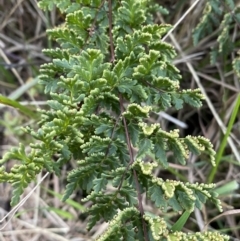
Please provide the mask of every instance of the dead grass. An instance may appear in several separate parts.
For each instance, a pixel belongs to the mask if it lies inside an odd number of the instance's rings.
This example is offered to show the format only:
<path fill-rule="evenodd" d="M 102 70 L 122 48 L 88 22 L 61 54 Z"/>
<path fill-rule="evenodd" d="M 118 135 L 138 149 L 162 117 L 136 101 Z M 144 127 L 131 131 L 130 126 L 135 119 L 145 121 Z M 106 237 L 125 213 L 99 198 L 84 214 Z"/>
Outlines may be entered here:
<path fill-rule="evenodd" d="M 183 78 L 181 85 L 184 88 L 195 88 L 200 87 L 206 93 L 207 99 L 202 108 L 198 110 L 188 107 L 178 112 L 169 109 L 169 114 L 188 125 L 188 129 L 181 129 L 181 134 L 203 135 L 211 140 L 217 151 L 222 140 L 224 129 L 227 125 L 240 89 L 240 82 L 232 70 L 227 71 L 225 66 L 229 65 L 235 56 L 237 48 L 225 63 L 220 61 L 213 65 L 209 65 L 209 49 L 215 44 L 217 36 L 216 32 L 202 40 L 197 46 L 193 46 L 191 37 L 192 31 L 201 17 L 204 1 L 200 1 L 195 9 L 188 14 L 181 23 L 166 40 L 175 46 L 179 54 L 175 62 L 177 66 L 181 71 Z M 46 28 L 56 25 L 62 21 L 62 16 L 56 11 L 47 14 L 38 9 L 36 0 L 0 0 L 0 94 L 8 96 L 38 76 L 39 65 L 50 60 L 42 54 L 41 50 L 55 44 L 47 40 L 45 32 Z M 62 203 L 59 197 L 49 193 L 48 189 L 58 194 L 63 192 L 65 183 L 64 177 L 68 168 L 73 168 L 75 164 L 71 163 L 71 167 L 66 167 L 60 178 L 50 175 L 44 180 L 43 185 L 45 189 L 38 187 L 32 195 L 23 205 L 6 226 L 0 233 L 0 240 L 4 241 L 39 240 L 68 240 L 75 241 L 92 240 L 105 230 L 106 224 L 100 225 L 87 235 L 86 228 L 86 220 L 80 209 L 70 204 Z M 0 155 L 11 147 L 17 145 L 20 139 L 27 146 L 31 139 L 20 131 L 21 125 L 33 124 L 31 120 L 27 119 L 14 110 L 0 107 L 0 115 L 3 120 L 0 124 Z M 238 116 L 231 133 L 232 143 L 228 143 L 214 182 L 220 187 L 233 180 L 239 181 L 239 161 L 236 155 L 240 148 L 240 117 Z M 210 165 L 205 162 L 204 158 L 198 159 L 191 157 L 187 169 L 177 165 L 171 166 L 191 182 L 206 182 L 210 171 Z M 229 216 L 229 212 L 210 224 L 210 228 L 219 230 L 228 234 L 233 238 L 240 239 L 239 224 L 239 212 Z M 208 206 L 201 211 L 195 211 L 185 229 L 198 231 L 203 229 L 205 224 L 214 217 L 219 214 L 214 207 Z M 157 21 L 175 24 L 191 5 L 193 1 L 179 1 L 178 5 L 165 0 L 164 4 L 170 9 L 170 15 L 164 18 L 157 16 Z M 40 101 L 44 101 L 47 97 L 43 95 L 41 87 L 36 86 L 23 92 L 17 98 L 22 101 L 29 101 L 37 106 Z M 235 192 L 225 193 L 220 197 L 225 211 L 240 209 L 239 196 L 239 188 Z M 9 202 L 11 191 L 8 185 L 0 184 L 0 218 L 10 211 Z M 83 193 L 79 192 L 72 196 L 72 200 L 79 202 Z M 233 35 L 236 41 L 239 40 L 240 29 L 236 27 Z M 160 176 L 168 178 L 172 176 L 170 171 L 161 171 Z M 163 124 L 168 128 L 175 128 L 174 124 L 162 119 Z M 152 206 L 146 203 L 145 210 L 152 210 Z M 25 196 L 32 190 L 35 184 L 26 190 Z M 42 178 L 38 176 L 38 181 Z"/>

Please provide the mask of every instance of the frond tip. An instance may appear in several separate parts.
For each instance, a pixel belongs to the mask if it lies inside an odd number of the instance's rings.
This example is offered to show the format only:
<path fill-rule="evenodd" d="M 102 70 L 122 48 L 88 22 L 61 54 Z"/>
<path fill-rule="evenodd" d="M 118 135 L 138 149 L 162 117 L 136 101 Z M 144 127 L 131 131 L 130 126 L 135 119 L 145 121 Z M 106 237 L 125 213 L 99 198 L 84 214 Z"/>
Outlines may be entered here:
<path fill-rule="evenodd" d="M 131 208 L 127 208 L 122 211 L 119 212 L 112 220 L 109 224 L 109 226 L 106 232 L 97 239 L 97 241 L 111 241 L 111 240 L 119 238 L 118 240 L 120 240 L 122 235 L 121 234 L 120 232 L 123 232 L 126 236 L 124 237 L 131 236 L 131 230 L 128 229 L 128 225 L 125 224 L 128 222 L 129 219 L 130 222 L 135 219 L 135 220 L 139 218 L 140 213 L 139 212 L 136 208 L 132 207 Z M 127 240 L 129 239 L 124 239 Z"/>

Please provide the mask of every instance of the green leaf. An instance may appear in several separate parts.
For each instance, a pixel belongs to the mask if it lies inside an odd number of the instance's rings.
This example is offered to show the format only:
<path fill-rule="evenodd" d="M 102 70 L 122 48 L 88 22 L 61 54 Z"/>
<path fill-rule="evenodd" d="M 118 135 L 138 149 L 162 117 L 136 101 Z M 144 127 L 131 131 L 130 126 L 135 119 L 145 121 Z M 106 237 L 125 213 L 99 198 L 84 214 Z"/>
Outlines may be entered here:
<path fill-rule="evenodd" d="M 193 154 L 198 155 L 202 152 L 200 151 L 204 151 L 204 146 L 203 146 L 199 143 L 197 138 L 189 136 L 188 135 L 185 139 L 184 137 L 184 142 L 188 147 L 188 148 Z"/>
<path fill-rule="evenodd" d="M 166 77 L 157 77 L 159 78 L 155 78 L 152 83 L 154 84 L 154 87 L 163 91 L 171 92 L 175 91 L 179 89 L 179 82 L 177 81 L 173 81 Z"/>
<path fill-rule="evenodd" d="M 8 98 L 4 96 L 0 95 L 0 103 L 4 104 L 5 105 L 11 106 L 11 107 L 15 108 L 32 119 L 39 119 L 39 115 L 33 111 L 32 111 L 28 108 L 22 105 L 18 102 L 14 100 Z"/>
<path fill-rule="evenodd" d="M 239 189 L 239 182 L 238 184 L 237 180 L 232 180 L 234 181 L 231 181 L 215 189 L 214 191 L 220 195 L 224 195 L 232 193 Z"/>
<path fill-rule="evenodd" d="M 71 4 L 71 1 L 69 0 L 42 0 L 38 2 L 39 7 L 46 10 L 52 11 L 55 4 L 63 13 Z"/>
<path fill-rule="evenodd" d="M 127 27 L 128 24 L 131 27 L 141 26 L 141 24 L 145 21 L 146 17 L 144 15 L 144 10 L 141 6 L 141 3 L 137 1 L 123 1 L 121 5 L 118 10 L 119 14 L 119 17 Z"/>
<path fill-rule="evenodd" d="M 191 212 L 187 211 L 185 211 L 177 221 L 171 228 L 171 229 L 173 232 L 180 231 L 182 230 L 185 224 L 190 216 Z"/>
<path fill-rule="evenodd" d="M 23 194 L 24 188 L 21 182 L 19 181 L 12 183 L 13 191 L 12 190 L 11 206 L 14 206 L 18 204 L 20 200 L 20 196 Z"/>
<path fill-rule="evenodd" d="M 174 156 L 174 158 L 176 158 L 180 164 L 185 165 L 187 156 L 186 153 L 186 151 L 184 147 L 180 142 L 181 141 L 171 138 L 173 139 L 169 140 L 168 145 L 169 143 L 169 149 L 173 152 Z"/>
<path fill-rule="evenodd" d="M 123 230 L 123 236 L 124 240 L 129 241 L 135 241 L 135 235 L 134 226 L 130 224 L 128 224 L 127 227 L 126 226 Z"/>
<path fill-rule="evenodd" d="M 130 134 L 132 144 L 134 145 L 132 146 L 136 146 L 139 139 L 139 132 L 138 125 L 134 124 L 135 123 L 130 123 L 128 126 L 129 136 Z"/>
<path fill-rule="evenodd" d="M 54 3 L 54 2 L 50 0 L 41 0 L 38 4 L 40 8 L 47 10 L 45 9 L 47 9 L 51 11 L 52 9 L 53 11 Z"/>
<path fill-rule="evenodd" d="M 202 106 L 202 104 L 201 100 L 204 98 L 202 94 L 201 94 L 199 89 L 195 89 L 197 90 L 183 90 L 181 95 L 182 95 L 183 100 L 190 105 L 197 108 Z"/>
<path fill-rule="evenodd" d="M 107 194 L 103 195 L 101 194 L 91 193 L 86 199 L 85 197 L 85 201 L 93 201 L 95 204 L 90 207 L 87 211 L 87 215 L 88 213 L 90 217 L 87 229 L 90 230 L 96 223 L 98 221 L 102 218 L 106 221 L 113 219 L 113 217 L 117 214 L 117 210 L 120 209 L 120 210 L 126 207 L 126 203 L 122 197 L 114 198 L 114 194 Z"/>
<path fill-rule="evenodd" d="M 67 199 L 66 202 L 67 204 L 76 209 L 82 212 L 86 210 L 86 208 L 82 205 L 75 201 L 71 199 Z M 60 200 L 63 200 L 63 195 L 60 194 L 49 189 L 42 186 L 41 188 L 45 190 L 49 193 L 55 197 L 56 197 Z"/>
<path fill-rule="evenodd" d="M 240 57 L 236 58 L 235 58 L 233 62 L 233 68 L 239 78 L 240 78 Z M 237 54 L 240 55 L 240 52 Z"/>
<path fill-rule="evenodd" d="M 156 103 L 158 110 L 165 110 L 170 107 L 171 107 L 171 95 L 167 93 L 159 93 L 155 95 L 155 97 L 154 102 Z"/>
<path fill-rule="evenodd" d="M 130 79 L 125 79 L 124 81 L 120 82 L 120 83 L 117 87 L 120 93 L 126 93 L 130 95 L 132 94 L 132 90 L 136 84 L 136 83 L 137 82 Z"/>
<path fill-rule="evenodd" d="M 169 167 L 168 166 L 167 155 L 166 156 L 165 145 L 164 140 L 160 137 L 158 137 L 155 139 L 154 146 L 155 160 L 165 168 Z"/>
<path fill-rule="evenodd" d="M 47 210 L 52 211 L 59 215 L 61 217 L 65 219 L 72 220 L 74 219 L 74 215 L 69 212 L 58 208 L 52 207 L 48 207 Z"/>
<path fill-rule="evenodd" d="M 181 99 L 179 94 L 174 94 L 174 92 L 171 96 L 172 100 L 172 102 L 175 108 L 178 110 L 183 108 L 183 102 L 185 102 Z"/>
<path fill-rule="evenodd" d="M 193 199 L 192 201 L 187 194 L 185 192 L 177 190 L 176 192 L 177 196 L 177 199 L 183 208 L 184 209 L 190 212 L 192 212 L 194 207 Z"/>
<path fill-rule="evenodd" d="M 154 50 L 150 50 L 149 55 L 145 55 L 141 58 L 140 59 L 140 65 L 135 68 L 134 71 L 134 77 L 146 77 L 146 76 L 151 74 L 152 70 L 158 66 L 158 62 L 157 61 L 159 57 L 160 53 L 159 52 Z"/>
<path fill-rule="evenodd" d="M 120 191 L 120 192 L 123 197 L 124 195 L 126 199 L 129 204 L 130 207 L 136 205 L 138 202 L 137 198 L 136 189 L 135 191 L 132 187 L 128 186 L 123 186 Z"/>
<path fill-rule="evenodd" d="M 106 189 L 106 186 L 108 182 L 106 178 L 102 177 L 101 178 L 97 178 L 93 181 L 94 187 L 93 185 L 93 190 L 97 193 L 102 190 Z"/>
<path fill-rule="evenodd" d="M 179 212 L 183 211 L 183 208 L 180 203 L 177 199 L 175 193 L 174 196 L 168 200 L 168 202 L 169 206 L 170 206 L 172 207 L 174 211 Z"/>
<path fill-rule="evenodd" d="M 19 145 L 19 148 L 13 147 L 15 148 L 13 148 L 3 156 L 3 159 L 1 160 L 1 164 L 6 162 L 7 160 L 12 159 L 19 160 L 23 163 L 28 163 L 30 160 L 26 154 L 25 152 L 25 148 L 23 144 L 21 142 Z"/>
<path fill-rule="evenodd" d="M 171 181 L 169 182 L 170 181 L 166 181 L 161 185 L 163 190 L 164 190 L 164 194 L 165 194 L 167 198 L 172 198 L 174 195 L 175 190 L 175 186 Z"/>
<path fill-rule="evenodd" d="M 156 206 L 157 207 L 161 209 L 166 210 L 167 206 L 167 203 L 165 197 L 164 199 L 164 194 L 162 188 L 155 184 L 151 186 L 148 190 L 148 195 L 149 195 L 151 200 L 153 201 Z"/>
<path fill-rule="evenodd" d="M 152 142 L 150 139 L 145 138 L 139 141 L 141 142 L 138 143 L 138 147 L 139 149 L 138 148 L 137 158 L 141 158 L 145 156 L 153 147 Z"/>
<path fill-rule="evenodd" d="M 206 195 L 204 195 L 201 191 L 195 190 L 195 195 L 196 199 L 195 204 L 196 207 L 201 210 L 202 208 L 202 204 L 203 204 L 205 203 L 207 198 Z"/>
<path fill-rule="evenodd" d="M 55 65 L 63 69 L 71 69 L 71 65 L 69 64 L 68 60 L 64 59 L 60 60 L 61 59 L 54 59 L 53 62 Z"/>
<path fill-rule="evenodd" d="M 100 125 L 97 129 L 96 127 L 95 134 L 97 134 L 97 135 L 102 133 L 108 130 L 112 129 L 112 126 L 105 124 Z"/>
<path fill-rule="evenodd" d="M 70 196 L 76 188 L 77 187 L 77 183 L 75 182 L 70 182 L 72 183 L 68 183 L 66 186 L 66 188 L 64 194 L 62 198 L 62 201 L 66 201 Z"/>
<path fill-rule="evenodd" d="M 137 104 L 129 104 L 127 108 L 127 111 L 122 114 L 127 118 L 132 119 L 134 116 L 134 118 L 138 117 L 143 118 L 147 118 L 149 113 L 151 109 L 151 107 L 147 106 L 145 106 L 143 107 Z"/>
<path fill-rule="evenodd" d="M 149 125 L 143 122 L 140 122 L 139 125 L 142 129 L 144 135 L 146 136 L 150 136 L 155 134 L 159 128 L 159 124 L 155 123 L 156 124 L 151 124 Z"/>

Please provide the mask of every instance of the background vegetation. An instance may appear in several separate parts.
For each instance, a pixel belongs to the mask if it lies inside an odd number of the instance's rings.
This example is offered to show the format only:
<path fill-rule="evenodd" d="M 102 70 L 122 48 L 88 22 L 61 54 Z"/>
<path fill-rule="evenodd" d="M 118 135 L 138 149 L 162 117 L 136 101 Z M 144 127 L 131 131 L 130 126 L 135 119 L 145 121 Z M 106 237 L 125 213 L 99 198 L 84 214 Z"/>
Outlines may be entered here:
<path fill-rule="evenodd" d="M 201 109 L 197 110 L 186 106 L 182 111 L 168 110 L 169 116 L 174 117 L 178 122 L 171 122 L 162 112 L 157 120 L 167 129 L 180 128 L 181 135 L 203 135 L 211 140 L 217 152 L 217 166 L 215 170 L 203 159 L 190 158 L 188 167 L 173 165 L 167 170 L 160 170 L 162 179 L 176 177 L 180 180 L 192 182 L 216 182 L 224 210 L 223 214 L 210 223 L 210 229 L 216 229 L 228 234 L 233 238 L 240 239 L 239 224 L 239 194 L 240 132 L 239 98 L 240 86 L 239 77 L 231 64 L 238 57 L 237 53 L 240 45 L 240 23 L 237 11 L 234 12 L 230 5 L 225 3 L 232 1 L 220 1 L 216 8 L 222 11 L 218 13 L 213 12 L 206 21 L 208 31 L 199 33 L 195 30 L 193 39 L 193 31 L 199 26 L 204 10 L 206 15 L 206 1 L 200 1 L 193 10 L 189 12 L 166 40 L 174 45 L 179 55 L 175 61 L 183 77 L 181 88 L 193 88 L 200 87 L 206 96 L 206 101 Z M 63 16 L 56 10 L 46 13 L 42 12 L 37 6 L 37 0 L 0 0 L 0 94 L 27 105 L 29 110 L 33 110 L 38 107 L 47 108 L 46 101 L 48 97 L 43 94 L 43 88 L 37 84 L 39 65 L 50 60 L 42 54 L 41 49 L 56 45 L 51 40 L 47 40 L 45 32 L 46 28 L 55 26 L 63 22 Z M 60 202 L 62 190 L 65 185 L 65 172 L 73 167 L 66 166 L 60 178 L 53 176 L 48 176 L 10 221 L 0 234 L 0 240 L 93 240 L 106 229 L 105 223 L 97 227 L 87 234 L 85 216 L 81 213 L 87 205 L 83 206 L 78 202 L 85 194 L 81 192 L 76 193 L 65 203 Z M 21 131 L 21 126 L 35 125 L 35 117 L 32 112 L 25 114 L 12 108 L 0 105 L 0 158 L 7 150 L 21 142 L 27 147 L 31 141 L 30 137 Z M 174 25 L 180 20 L 195 1 L 180 0 L 178 1 L 158 1 L 170 11 L 168 15 L 156 15 L 156 22 L 161 23 L 165 22 Z M 219 214 L 216 208 L 209 206 L 201 212 L 196 211 L 187 224 L 185 229 L 195 231 L 203 230 L 205 225 Z M 10 210 L 9 201 L 11 194 L 10 186 L 0 184 L 0 216 L 2 217 Z M 222 48 L 219 44 L 219 38 L 226 27 L 222 23 L 226 14 L 232 15 L 232 21 L 228 22 L 228 36 Z M 144 202 L 145 210 L 152 210 L 151 204 Z M 169 219 L 173 221 L 177 219 L 170 214 Z M 231 139 L 226 139 L 225 128 Z M 26 195 L 32 190 L 28 187 Z M 7 168 L 13 164 L 9 162 Z M 235 1 L 236 6 L 240 5 Z"/>

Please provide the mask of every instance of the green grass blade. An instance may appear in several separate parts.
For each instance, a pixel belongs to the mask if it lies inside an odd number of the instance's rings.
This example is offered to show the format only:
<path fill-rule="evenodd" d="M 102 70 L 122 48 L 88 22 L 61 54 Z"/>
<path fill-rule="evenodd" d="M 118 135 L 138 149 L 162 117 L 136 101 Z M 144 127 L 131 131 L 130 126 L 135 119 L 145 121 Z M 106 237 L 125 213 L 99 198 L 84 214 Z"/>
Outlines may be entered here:
<path fill-rule="evenodd" d="M 220 195 L 225 195 L 231 193 L 232 193 L 238 189 L 239 187 L 239 185 L 237 181 L 236 180 L 232 180 L 234 181 L 229 182 L 224 185 L 219 187 L 214 190 L 216 192 Z"/>
<path fill-rule="evenodd" d="M 52 207 L 48 207 L 47 210 L 55 212 L 56 214 L 63 218 L 70 220 L 74 219 L 74 215 L 69 212 L 68 212 L 64 210 Z"/>
<path fill-rule="evenodd" d="M 64 202 L 76 209 L 83 212 L 84 211 L 87 209 L 82 205 L 77 202 L 74 201 L 69 198 L 70 199 L 68 199 Z M 41 187 L 45 190 L 52 195 L 56 197 L 60 200 L 62 200 L 63 197 L 64 196 L 51 190 L 47 188 Z"/>
<path fill-rule="evenodd" d="M 237 100 L 231 116 L 228 125 L 227 130 L 220 145 L 218 152 L 217 150 L 216 159 L 216 163 L 215 167 L 213 167 L 210 173 L 208 178 L 207 183 L 212 183 L 214 179 L 219 166 L 221 160 L 227 143 L 227 140 L 231 132 L 231 130 L 232 128 L 238 113 L 238 111 L 240 104 L 240 93 L 237 98 Z"/>
<path fill-rule="evenodd" d="M 32 80 L 27 82 L 23 85 L 18 88 L 9 95 L 8 98 L 13 99 L 11 100 L 15 100 L 17 99 L 25 93 L 26 93 L 26 91 L 34 86 L 38 83 L 39 79 L 37 77 L 33 79 Z"/>
<path fill-rule="evenodd" d="M 10 106 L 18 110 L 29 117 L 33 119 L 38 119 L 38 114 L 35 112 L 22 105 L 18 102 L 14 100 L 8 98 L 4 96 L 0 95 L 0 103 L 2 103 L 2 104 Z"/>
<path fill-rule="evenodd" d="M 189 211 L 185 211 L 177 221 L 172 227 L 171 230 L 175 232 L 176 231 L 181 231 L 189 217 L 191 213 Z"/>

